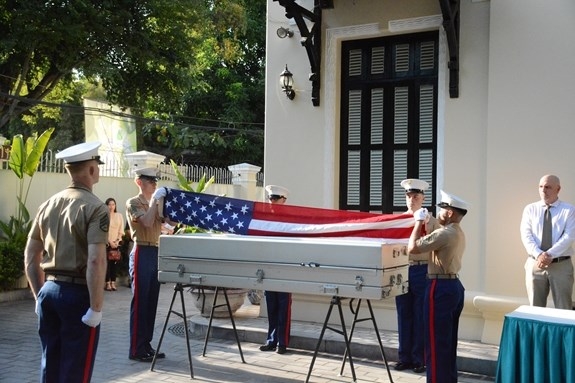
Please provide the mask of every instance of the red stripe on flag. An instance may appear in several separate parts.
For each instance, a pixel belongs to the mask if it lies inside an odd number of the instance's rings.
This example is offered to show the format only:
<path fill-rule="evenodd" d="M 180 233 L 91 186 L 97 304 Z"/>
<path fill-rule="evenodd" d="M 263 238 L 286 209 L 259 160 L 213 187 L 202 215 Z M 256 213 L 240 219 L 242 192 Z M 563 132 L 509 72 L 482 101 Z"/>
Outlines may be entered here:
<path fill-rule="evenodd" d="M 248 232 L 248 235 L 259 236 L 274 236 L 297 237 L 336 237 L 340 238 L 351 237 L 376 238 L 385 239 L 408 239 L 412 231 L 412 228 L 406 228 L 404 229 L 374 230 L 366 230 L 344 231 L 330 232 L 308 233 L 288 233 L 279 231 L 252 230 L 251 228 Z"/>
<path fill-rule="evenodd" d="M 307 207 L 288 205 L 277 205 L 258 202 L 254 203 L 253 218 L 249 225 L 248 235 L 308 237 L 364 237 L 371 238 L 404 239 L 409 238 L 413 225 L 413 217 L 409 214 L 378 214 Z"/>
<path fill-rule="evenodd" d="M 334 223 L 343 221 L 354 222 L 379 222 L 399 220 L 408 218 L 413 220 L 413 214 L 376 214 L 372 213 L 307 207 L 290 205 L 281 205 L 258 202 L 254 202 L 253 219 L 276 221 L 280 222 L 305 223 L 321 224 L 322 223 Z"/>

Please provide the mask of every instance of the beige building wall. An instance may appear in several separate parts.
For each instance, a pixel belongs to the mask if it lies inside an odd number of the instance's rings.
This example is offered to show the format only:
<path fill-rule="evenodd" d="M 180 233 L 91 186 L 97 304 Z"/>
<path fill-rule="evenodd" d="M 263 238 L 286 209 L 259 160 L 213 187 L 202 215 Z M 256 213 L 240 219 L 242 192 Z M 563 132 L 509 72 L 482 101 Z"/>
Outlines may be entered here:
<path fill-rule="evenodd" d="M 537 185 L 540 177 L 547 173 L 557 174 L 562 181 L 561 199 L 575 204 L 574 150 L 572 129 L 575 113 L 572 94 L 575 87 L 575 45 L 569 43 L 575 35 L 575 1 L 557 0 L 551 3 L 538 0 L 461 0 L 460 61 L 460 98 L 450 99 L 448 92 L 447 47 L 442 30 L 438 0 L 414 1 L 380 0 L 334 1 L 335 8 L 323 11 L 321 98 L 319 107 L 313 107 L 311 101 L 311 83 L 307 79 L 310 65 L 305 50 L 300 44 L 297 27 L 284 17 L 285 10 L 276 2 L 268 0 L 265 182 L 281 184 L 291 190 L 290 203 L 329 208 L 338 207 L 340 42 L 346 39 L 356 39 L 440 29 L 438 186 L 467 200 L 472 207 L 462 224 L 468 238 L 461 278 L 466 288 L 466 301 L 459 337 L 498 343 L 503 315 L 526 301 L 523 266 L 526 256 L 519 235 L 519 224 L 523 206 L 538 199 Z M 322 321 L 326 312 L 316 304 L 317 298 L 297 297 L 293 317 Z M 376 304 L 381 328 L 396 329 L 394 302 L 382 301 Z M 292 102 L 282 93 L 279 84 L 279 75 L 286 63 L 294 76 L 296 97 Z M 296 30 L 293 38 L 278 39 L 275 31 L 281 26 Z M 313 1 L 298 1 L 303 6 L 312 9 Z"/>

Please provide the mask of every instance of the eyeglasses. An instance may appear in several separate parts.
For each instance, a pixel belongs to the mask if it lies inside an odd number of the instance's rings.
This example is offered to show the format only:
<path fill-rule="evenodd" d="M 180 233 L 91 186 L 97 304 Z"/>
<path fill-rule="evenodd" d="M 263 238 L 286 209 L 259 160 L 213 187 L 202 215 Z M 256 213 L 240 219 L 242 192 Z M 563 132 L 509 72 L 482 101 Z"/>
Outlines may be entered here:
<path fill-rule="evenodd" d="M 269 197 L 270 202 L 271 201 L 275 201 L 274 202 L 279 200 L 282 199 L 286 199 L 286 197 L 282 196 L 273 195 Z"/>

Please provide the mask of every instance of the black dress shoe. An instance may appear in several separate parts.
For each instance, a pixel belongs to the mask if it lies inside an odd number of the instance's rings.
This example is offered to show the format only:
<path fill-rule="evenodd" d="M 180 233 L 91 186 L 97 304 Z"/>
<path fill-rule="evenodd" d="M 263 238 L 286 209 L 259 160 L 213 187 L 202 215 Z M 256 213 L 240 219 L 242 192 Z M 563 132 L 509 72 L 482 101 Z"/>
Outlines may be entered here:
<path fill-rule="evenodd" d="M 260 351 L 274 351 L 276 350 L 276 346 L 271 344 L 266 344 L 259 347 Z"/>
<path fill-rule="evenodd" d="M 149 353 L 144 355 L 138 356 L 130 356 L 129 358 L 130 360 L 134 360 L 142 362 L 152 362 L 153 360 L 153 354 L 149 354 Z"/>
<path fill-rule="evenodd" d="M 156 356 L 157 359 L 161 359 L 166 357 L 165 353 L 161 352 L 158 352 Z M 149 356 L 150 354 L 153 358 L 156 353 L 156 350 L 153 349 L 149 351 Z"/>
<path fill-rule="evenodd" d="M 420 373 L 425 372 L 426 368 L 424 365 L 416 364 L 414 364 L 413 367 L 413 372 L 418 373 Z"/>
<path fill-rule="evenodd" d="M 287 350 L 285 346 L 278 346 L 277 349 L 277 353 L 280 354 L 284 354 L 288 351 Z"/>
<path fill-rule="evenodd" d="M 412 364 L 410 363 L 399 362 L 395 365 L 394 369 L 398 371 L 402 371 L 407 369 L 411 369 L 412 368 Z"/>

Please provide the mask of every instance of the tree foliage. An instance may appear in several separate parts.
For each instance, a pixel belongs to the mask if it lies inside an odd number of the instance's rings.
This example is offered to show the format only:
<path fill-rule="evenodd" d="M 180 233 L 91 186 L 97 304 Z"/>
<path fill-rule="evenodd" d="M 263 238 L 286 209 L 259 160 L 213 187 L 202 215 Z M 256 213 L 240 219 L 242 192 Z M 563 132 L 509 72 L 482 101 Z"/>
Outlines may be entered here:
<path fill-rule="evenodd" d="M 51 146 L 59 148 L 81 141 L 79 125 L 84 121 L 77 109 L 56 110 L 39 102 L 47 101 L 81 107 L 81 95 L 93 84 L 100 84 L 108 102 L 131 109 L 138 117 L 138 130 L 148 134 L 138 136 L 140 149 L 156 151 L 176 159 L 197 160 L 214 164 L 245 162 L 261 164 L 263 160 L 264 77 L 266 0 L 62 0 L 46 1 L 0 0 L 0 131 L 10 136 L 20 132 L 28 133 L 50 126 L 57 126 Z M 228 121 L 243 122 L 248 124 L 232 124 Z M 150 124 L 150 117 L 160 121 Z M 178 116 L 193 116 L 192 120 Z"/>
<path fill-rule="evenodd" d="M 252 1 L 246 0 L 237 2 L 242 5 L 246 15 L 247 27 L 236 36 L 241 42 L 238 54 L 234 59 L 215 61 L 199 80 L 194 87 L 188 89 L 184 96 L 184 104 L 181 114 L 194 117 L 193 119 L 171 115 L 168 123 L 150 123 L 143 127 L 146 147 L 163 147 L 167 156 L 187 162 L 201 163 L 216 166 L 223 166 L 235 163 L 246 162 L 262 166 L 263 162 L 265 99 L 265 30 L 266 4 L 264 0 Z"/>
<path fill-rule="evenodd" d="M 156 98 L 166 105 L 180 103 L 184 90 L 193 86 L 197 79 L 217 57 L 234 58 L 238 49 L 234 36 L 245 28 L 245 18 L 240 8 L 231 0 L 139 0 L 92 1 L 78 0 L 43 1 L 28 0 L 0 0 L 0 110 L 0 127 L 29 110 L 37 100 L 42 100 L 61 82 L 72 82 L 74 72 L 101 81 L 110 102 L 123 106 L 144 107 L 149 99 Z M 210 37 L 219 31 L 217 39 Z"/>

